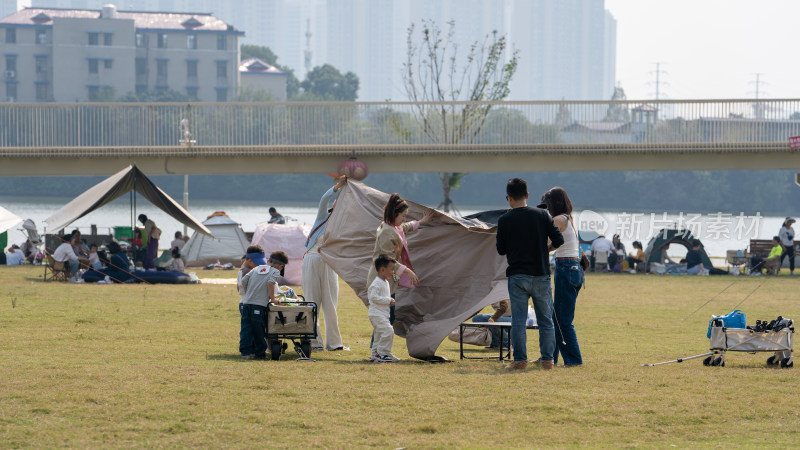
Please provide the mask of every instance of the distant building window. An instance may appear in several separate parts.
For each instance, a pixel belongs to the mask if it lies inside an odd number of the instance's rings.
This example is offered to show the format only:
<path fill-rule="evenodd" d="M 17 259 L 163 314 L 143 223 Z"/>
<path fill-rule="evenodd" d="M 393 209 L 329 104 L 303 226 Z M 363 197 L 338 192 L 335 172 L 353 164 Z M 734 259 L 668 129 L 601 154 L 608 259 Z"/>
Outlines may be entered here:
<path fill-rule="evenodd" d="M 36 33 L 36 44 L 43 45 L 43 44 L 47 44 L 47 34 L 46 30 L 37 30 Z"/>
<path fill-rule="evenodd" d="M 220 78 L 227 78 L 227 61 L 217 61 L 216 63 L 217 73 L 217 77 Z"/>
<path fill-rule="evenodd" d="M 147 60 L 143 58 L 137 58 L 135 63 L 136 69 L 136 74 L 141 76 L 142 75 L 146 75 L 147 73 Z"/>
<path fill-rule="evenodd" d="M 104 33 L 104 46 L 112 46 L 113 33 Z"/>
<path fill-rule="evenodd" d="M 168 35 L 163 33 L 159 33 L 157 36 L 157 47 L 160 48 L 167 48 L 168 44 Z"/>
<path fill-rule="evenodd" d="M 89 32 L 88 35 L 88 45 L 92 46 L 96 46 L 99 45 L 99 33 L 95 32 Z"/>
<path fill-rule="evenodd" d="M 35 65 L 36 73 L 38 74 L 42 74 L 47 72 L 47 56 L 36 56 L 35 59 Z"/>
<path fill-rule="evenodd" d="M 197 36 L 193 34 L 191 34 L 187 36 L 187 49 L 197 49 Z"/>
<path fill-rule="evenodd" d="M 157 60 L 157 75 L 160 77 L 167 77 L 168 60 Z"/>
<path fill-rule="evenodd" d="M 7 101 L 12 102 L 16 101 L 17 97 L 17 83 L 6 83 L 6 95 Z"/>
<path fill-rule="evenodd" d="M 216 92 L 216 101 L 219 102 L 226 102 L 227 100 L 227 89 L 217 89 Z"/>
<path fill-rule="evenodd" d="M 113 60 L 109 59 L 105 59 L 107 60 L 104 60 L 104 68 L 107 69 L 111 69 L 113 64 Z"/>
<path fill-rule="evenodd" d="M 47 100 L 48 98 L 48 84 L 37 84 L 36 87 L 36 100 Z"/>
<path fill-rule="evenodd" d="M 90 60 L 88 61 L 89 67 L 89 74 L 97 74 L 99 71 L 99 61 L 97 60 Z"/>
<path fill-rule="evenodd" d="M 227 40 L 225 35 L 218 35 L 217 38 L 217 50 L 226 50 L 227 46 Z"/>
<path fill-rule="evenodd" d="M 16 29 L 14 28 L 6 28 L 5 38 L 5 42 L 8 44 L 16 43 Z"/>
<path fill-rule="evenodd" d="M 198 99 L 198 88 L 196 87 L 187 87 L 186 89 L 186 93 L 188 97 L 190 97 L 194 99 Z"/>
<path fill-rule="evenodd" d="M 135 44 L 137 48 L 146 48 L 146 39 L 144 34 L 142 33 L 136 33 L 135 36 Z"/>
<path fill-rule="evenodd" d="M 193 60 L 189 60 L 191 61 L 187 61 L 187 78 L 196 78 L 198 74 L 198 62 Z"/>
<path fill-rule="evenodd" d="M 6 58 L 6 69 L 7 73 L 6 75 L 7 79 L 9 77 L 9 73 L 7 72 L 13 72 L 14 74 L 16 73 L 17 67 L 17 56 L 13 55 L 7 55 Z M 12 78 L 16 78 L 16 74 L 14 77 Z"/>

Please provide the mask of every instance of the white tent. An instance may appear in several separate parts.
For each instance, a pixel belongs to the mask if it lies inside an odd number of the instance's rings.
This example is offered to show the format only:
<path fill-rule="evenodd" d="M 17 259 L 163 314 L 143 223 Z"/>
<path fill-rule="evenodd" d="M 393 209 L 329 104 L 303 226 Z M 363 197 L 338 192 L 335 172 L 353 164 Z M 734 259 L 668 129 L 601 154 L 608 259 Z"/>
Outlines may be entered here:
<path fill-rule="evenodd" d="M 12 228 L 19 223 L 22 222 L 22 219 L 1 206 L 0 208 L 0 233 L 4 232 Z"/>
<path fill-rule="evenodd" d="M 294 224 L 261 223 L 257 227 L 253 236 L 252 245 L 260 245 L 268 255 L 274 251 L 282 251 L 286 252 L 289 259 L 289 264 L 285 267 L 284 278 L 292 285 L 302 285 L 302 262 L 305 251 L 305 244 L 308 237 L 309 231 L 305 226 Z"/>
<path fill-rule="evenodd" d="M 195 232 L 191 238 L 184 247 L 181 252 L 188 266 L 203 266 L 216 263 L 218 259 L 221 264 L 233 263 L 235 267 L 239 266 L 248 246 L 248 240 L 239 223 L 235 222 L 223 213 L 215 213 L 202 223 L 213 235 L 216 239 L 200 233 Z"/>

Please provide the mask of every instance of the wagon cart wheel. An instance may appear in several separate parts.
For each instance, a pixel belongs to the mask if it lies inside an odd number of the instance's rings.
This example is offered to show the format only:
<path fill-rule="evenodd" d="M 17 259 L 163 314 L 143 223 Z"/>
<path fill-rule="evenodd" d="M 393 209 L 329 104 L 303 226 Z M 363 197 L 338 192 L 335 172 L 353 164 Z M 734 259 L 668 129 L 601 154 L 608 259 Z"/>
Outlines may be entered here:
<path fill-rule="evenodd" d="M 713 357 L 714 356 L 707 356 L 702 362 L 704 366 L 708 366 L 711 364 Z"/>
<path fill-rule="evenodd" d="M 722 358 L 720 357 L 713 359 L 711 363 L 711 366 L 720 366 L 722 362 Z"/>
<path fill-rule="evenodd" d="M 301 341 L 301 345 L 300 347 L 304 357 L 309 358 L 310 358 L 311 354 L 311 344 L 310 340 L 303 340 Z"/>
<path fill-rule="evenodd" d="M 783 358 L 780 363 L 782 368 L 789 368 L 793 367 L 793 361 L 791 361 L 791 358 Z"/>
<path fill-rule="evenodd" d="M 771 365 L 778 364 L 780 361 L 775 357 L 777 356 L 773 355 L 766 360 L 767 365 Z"/>
<path fill-rule="evenodd" d="M 275 339 L 271 341 L 270 345 L 270 349 L 271 359 L 276 361 L 279 360 L 281 353 L 281 349 L 282 345 L 280 340 Z"/>

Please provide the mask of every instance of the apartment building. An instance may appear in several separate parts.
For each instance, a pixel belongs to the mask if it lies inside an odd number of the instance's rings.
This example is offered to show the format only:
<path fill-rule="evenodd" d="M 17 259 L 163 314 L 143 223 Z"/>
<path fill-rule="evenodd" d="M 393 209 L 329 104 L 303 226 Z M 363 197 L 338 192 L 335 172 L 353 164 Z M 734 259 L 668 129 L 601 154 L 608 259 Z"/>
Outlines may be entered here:
<path fill-rule="evenodd" d="M 0 91 L 0 102 L 76 102 L 106 100 L 130 93 L 173 90 L 202 101 L 226 101 L 235 95 L 239 80 L 239 39 L 245 34 L 210 14 L 119 11 L 111 4 L 99 10 L 46 8 L 26 8 L 0 20 L 1 73 L 4 83 L 4 91 Z"/>

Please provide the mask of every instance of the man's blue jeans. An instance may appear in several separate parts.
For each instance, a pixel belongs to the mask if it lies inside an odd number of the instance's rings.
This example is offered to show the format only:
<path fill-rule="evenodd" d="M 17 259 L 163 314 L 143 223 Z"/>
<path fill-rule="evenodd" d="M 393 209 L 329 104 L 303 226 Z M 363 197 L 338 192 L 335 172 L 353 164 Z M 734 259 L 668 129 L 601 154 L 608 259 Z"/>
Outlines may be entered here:
<path fill-rule="evenodd" d="M 253 354 L 254 348 L 254 340 L 253 333 L 251 329 L 250 318 L 244 304 L 239 303 L 239 308 L 241 319 L 239 350 L 243 357 L 245 356 Z"/>
<path fill-rule="evenodd" d="M 554 363 L 557 363 L 560 351 L 565 365 L 582 365 L 582 358 L 573 322 L 575 314 L 576 303 L 579 291 L 583 285 L 584 275 L 579 261 L 567 260 L 556 260 L 554 283 L 555 287 L 554 298 L 554 304 L 556 348 L 554 354 Z"/>
<path fill-rule="evenodd" d="M 539 328 L 539 344 L 542 360 L 552 360 L 555 349 L 555 336 L 553 324 L 553 303 L 550 276 L 513 275 L 507 279 L 512 315 L 511 344 L 513 348 L 513 355 L 514 361 L 527 361 L 526 334 L 526 326 L 528 299 L 531 297 Z"/>
<path fill-rule="evenodd" d="M 501 329 L 492 327 L 494 328 L 489 328 L 492 336 L 491 347 L 500 347 L 500 339 Z M 472 320 L 474 322 L 487 322 L 493 316 L 489 314 L 479 314 L 474 316 Z M 497 322 L 505 322 L 509 323 L 512 321 L 511 317 L 506 316 L 502 316 L 497 319 Z M 509 338 L 508 334 L 504 333 L 503 335 L 504 339 L 503 345 L 504 349 L 509 347 Z"/>

